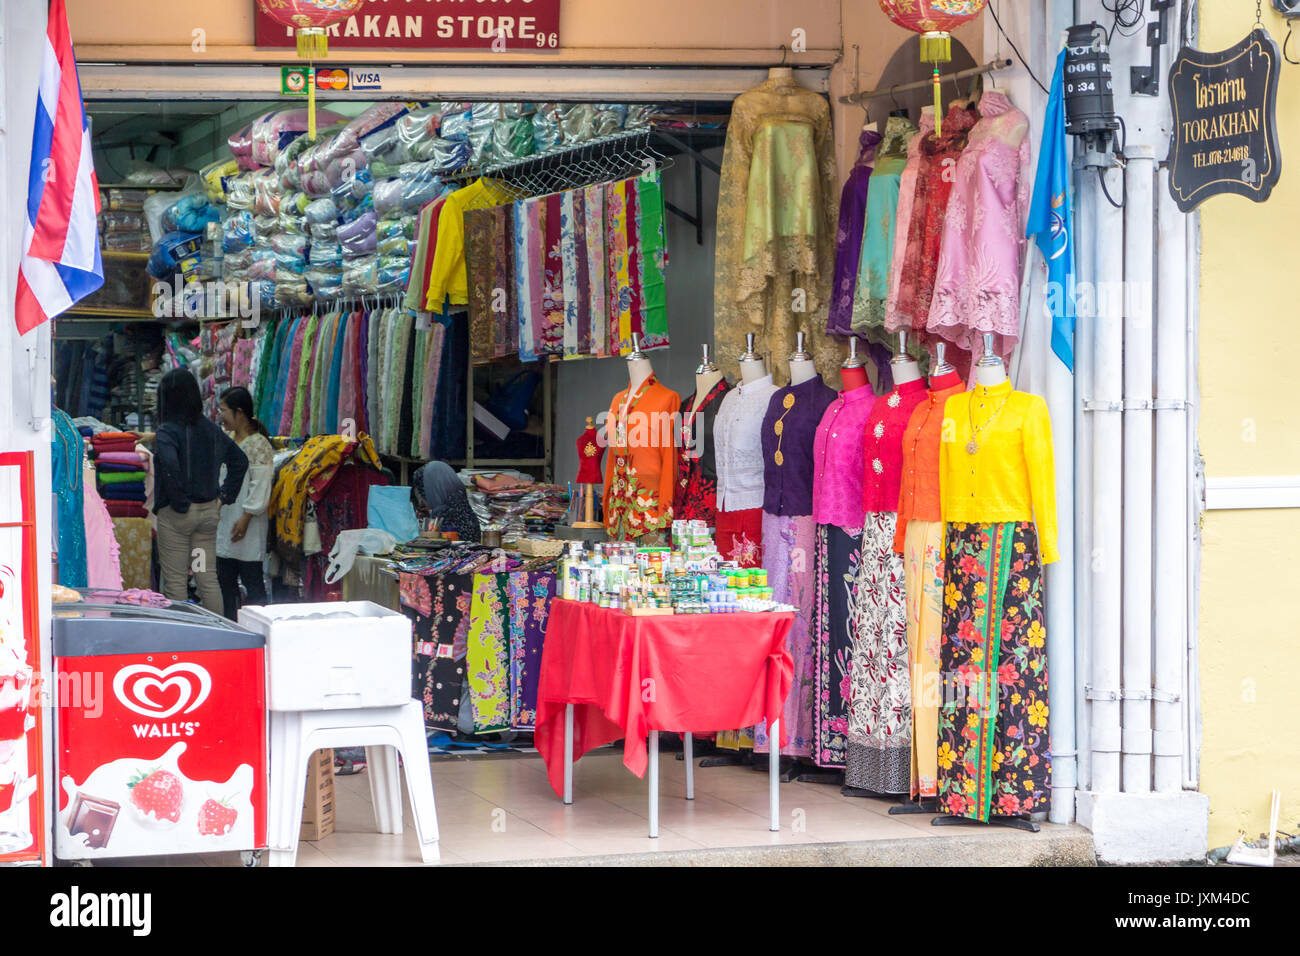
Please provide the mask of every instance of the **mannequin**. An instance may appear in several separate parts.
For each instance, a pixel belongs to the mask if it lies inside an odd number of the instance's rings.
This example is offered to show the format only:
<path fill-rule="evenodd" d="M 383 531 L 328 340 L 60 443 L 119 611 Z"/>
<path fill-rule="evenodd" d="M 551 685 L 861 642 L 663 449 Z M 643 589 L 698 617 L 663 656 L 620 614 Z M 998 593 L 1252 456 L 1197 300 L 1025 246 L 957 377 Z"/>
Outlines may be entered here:
<path fill-rule="evenodd" d="M 753 333 L 746 334 L 747 347 L 746 352 L 739 359 L 741 374 L 742 384 L 748 385 L 760 380 L 768 375 L 766 364 L 762 357 L 754 351 L 755 337 Z"/>
<path fill-rule="evenodd" d="M 722 372 L 711 358 L 709 344 L 702 345 L 702 360 L 696 371 L 696 390 L 683 407 L 677 458 L 677 479 L 674 489 L 673 511 L 675 519 L 702 520 L 713 526 L 716 522 L 717 500 L 717 459 L 713 433 L 717 416 L 728 388 Z"/>
<path fill-rule="evenodd" d="M 892 376 L 896 386 L 922 379 L 919 363 L 911 358 L 907 350 L 907 331 L 899 331 L 898 336 L 898 349 L 890 364 Z"/>
<path fill-rule="evenodd" d="M 710 345 L 704 344 L 702 348 L 702 360 L 695 373 L 696 388 L 692 411 L 698 411 L 710 392 L 724 377 L 722 370 L 710 359 Z"/>
<path fill-rule="evenodd" d="M 811 354 L 805 350 L 805 337 L 806 333 L 798 331 L 796 349 L 789 358 L 791 385 L 800 385 L 817 375 L 817 370 Z"/>
<path fill-rule="evenodd" d="M 1007 375 L 1005 367 L 1002 361 L 993 350 L 994 334 L 986 332 L 983 336 L 984 344 L 984 353 L 976 363 L 973 376 L 975 385 L 990 387 L 1001 384 L 1007 380 Z"/>
<path fill-rule="evenodd" d="M 594 485 L 601 482 L 601 460 L 604 454 L 604 448 L 600 446 L 593 418 L 589 415 L 586 419 L 586 429 L 577 442 L 580 466 L 576 481 L 579 485 L 584 509 L 584 519 L 574 523 L 572 527 L 587 529 L 602 529 L 603 524 L 594 520 Z"/>
<path fill-rule="evenodd" d="M 627 359 L 630 384 L 630 393 L 634 391 L 647 379 L 653 374 L 654 369 L 648 357 L 640 350 L 640 333 L 633 333 L 633 350 L 629 355 Z"/>
<path fill-rule="evenodd" d="M 869 381 L 864 361 L 857 353 L 858 342 L 857 338 L 849 338 L 850 354 L 844 361 L 841 367 L 842 373 L 843 390 L 846 392 L 855 391 L 868 385 Z"/>
<path fill-rule="evenodd" d="M 769 69 L 769 80 L 779 83 L 783 85 L 792 86 L 796 85 L 794 78 L 794 73 L 793 68 L 781 66 L 779 67 L 773 67 Z"/>
<path fill-rule="evenodd" d="M 628 357 L 629 387 L 612 397 L 606 431 L 610 451 L 605 464 L 604 511 L 606 529 L 612 540 L 628 540 L 650 535 L 662 535 L 671 524 L 674 489 L 677 477 L 675 428 L 662 428 L 662 422 L 679 420 L 681 397 L 658 381 L 648 358 L 641 350 L 641 335 L 633 333 L 633 351 Z"/>
<path fill-rule="evenodd" d="M 931 370 L 931 387 L 934 388 L 934 380 L 953 372 L 957 369 L 948 362 L 946 358 L 947 343 L 942 341 L 938 341 L 935 347 L 935 360 Z"/>

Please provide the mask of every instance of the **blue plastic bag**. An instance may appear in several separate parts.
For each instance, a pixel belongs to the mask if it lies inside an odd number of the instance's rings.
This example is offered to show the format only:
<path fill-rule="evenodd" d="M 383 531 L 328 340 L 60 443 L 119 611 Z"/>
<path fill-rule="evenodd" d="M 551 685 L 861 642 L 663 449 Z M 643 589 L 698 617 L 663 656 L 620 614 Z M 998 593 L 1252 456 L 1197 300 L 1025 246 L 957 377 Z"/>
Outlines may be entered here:
<path fill-rule="evenodd" d="M 368 506 L 368 527 L 386 531 L 400 542 L 407 542 L 419 537 L 419 526 L 411 500 L 411 488 L 407 486 L 372 486 L 369 491 Z"/>

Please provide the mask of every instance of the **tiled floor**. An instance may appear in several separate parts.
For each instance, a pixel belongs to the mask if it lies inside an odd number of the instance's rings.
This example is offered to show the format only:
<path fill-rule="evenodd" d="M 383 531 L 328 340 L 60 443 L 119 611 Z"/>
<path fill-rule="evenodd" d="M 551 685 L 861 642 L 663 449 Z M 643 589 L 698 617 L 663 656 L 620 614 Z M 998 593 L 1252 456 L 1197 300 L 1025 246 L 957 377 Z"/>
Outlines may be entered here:
<path fill-rule="evenodd" d="M 605 856 L 799 845 L 856 844 L 885 840 L 878 863 L 961 863 L 975 841 L 997 862 L 1010 862 L 1028 834 L 1000 828 L 932 827 L 928 815 L 889 816 L 890 800 L 842 797 L 838 787 L 800 782 L 780 784 L 780 833 L 768 830 L 768 774 L 736 765 L 695 770 L 696 799 L 685 801 L 685 764 L 668 751 L 660 755 L 660 836 L 648 838 L 648 785 L 623 767 L 621 749 L 605 749 L 588 754 L 574 766 L 575 804 L 566 807 L 550 788 L 542 760 L 535 754 L 432 758 L 442 864 L 459 864 L 591 858 Z M 422 864 L 407 799 L 403 835 L 375 833 L 367 773 L 363 773 L 336 778 L 336 832 L 317 842 L 299 844 L 297 866 L 417 866 Z M 241 865 L 237 853 L 206 856 L 106 862 L 110 865 Z M 1044 847 L 1049 834 L 1068 835 L 1079 828 L 1043 826 L 1044 833 L 1029 837 L 1032 847 Z"/>
<path fill-rule="evenodd" d="M 838 787 L 799 783 L 780 785 L 782 831 L 768 831 L 768 774 L 743 767 L 696 768 L 696 799 L 686 802 L 684 764 L 671 753 L 661 754 L 660 836 L 648 838 L 648 794 L 646 782 L 633 776 L 622 764 L 620 751 L 606 749 L 588 755 L 575 765 L 575 803 L 565 807 L 550 788 L 542 761 L 537 755 L 435 759 L 432 765 L 444 863 L 474 863 L 737 847 L 911 839 L 942 839 L 971 833 L 965 828 L 934 828 L 928 816 L 889 816 L 891 801 L 841 797 Z M 298 866 L 419 865 L 419 855 L 408 806 L 403 836 L 375 834 L 367 776 L 336 777 L 337 832 L 319 842 L 300 845 Z"/>

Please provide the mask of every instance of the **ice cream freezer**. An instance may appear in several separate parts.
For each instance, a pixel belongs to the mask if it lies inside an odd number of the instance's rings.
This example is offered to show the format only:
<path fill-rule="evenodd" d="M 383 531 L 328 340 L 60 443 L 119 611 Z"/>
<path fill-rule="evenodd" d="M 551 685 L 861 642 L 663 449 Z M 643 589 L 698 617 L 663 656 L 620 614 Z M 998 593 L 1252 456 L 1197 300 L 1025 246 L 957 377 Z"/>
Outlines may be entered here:
<path fill-rule="evenodd" d="M 194 605 L 140 606 L 112 593 L 84 591 L 80 602 L 54 606 L 55 705 L 57 714 L 55 855 L 64 861 L 259 850 L 267 846 L 267 730 L 265 700 L 265 638 Z"/>

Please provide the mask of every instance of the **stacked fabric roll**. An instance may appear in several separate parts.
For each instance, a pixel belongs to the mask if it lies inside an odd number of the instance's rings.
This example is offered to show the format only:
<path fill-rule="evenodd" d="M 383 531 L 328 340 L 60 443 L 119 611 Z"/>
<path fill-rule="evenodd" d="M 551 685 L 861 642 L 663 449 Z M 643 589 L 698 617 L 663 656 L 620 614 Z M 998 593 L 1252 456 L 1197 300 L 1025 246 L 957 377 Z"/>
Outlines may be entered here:
<path fill-rule="evenodd" d="M 111 515 L 116 518 L 130 517 L 146 518 L 147 480 L 150 476 L 152 466 L 148 454 L 137 450 L 136 443 L 139 437 L 133 432 L 99 432 L 90 437 L 91 451 L 95 466 L 97 488 Z"/>

